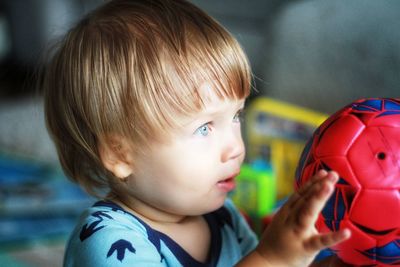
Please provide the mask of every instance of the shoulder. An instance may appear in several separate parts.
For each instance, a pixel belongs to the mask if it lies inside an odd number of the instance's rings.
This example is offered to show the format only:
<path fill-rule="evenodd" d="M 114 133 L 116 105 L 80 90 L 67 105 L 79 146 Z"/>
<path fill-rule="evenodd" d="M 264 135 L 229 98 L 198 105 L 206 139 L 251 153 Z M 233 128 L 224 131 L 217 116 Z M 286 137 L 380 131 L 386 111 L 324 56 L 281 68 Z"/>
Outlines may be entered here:
<path fill-rule="evenodd" d="M 99 202 L 85 211 L 70 238 L 65 256 L 65 266 L 113 266 L 117 263 L 121 266 L 128 266 L 140 262 L 145 259 L 149 258 L 156 263 L 161 263 L 161 257 L 158 244 L 153 241 L 146 225 L 141 220 L 126 212 L 118 206 L 109 202 Z"/>
<path fill-rule="evenodd" d="M 233 235 L 238 243 L 241 251 L 241 255 L 243 256 L 247 254 L 257 246 L 258 242 L 257 237 L 244 218 L 241 213 L 230 199 L 228 198 L 225 202 L 224 206 L 216 212 L 228 223 L 225 224 L 229 225 L 229 229 L 225 229 L 226 235 Z"/>
<path fill-rule="evenodd" d="M 146 227 L 138 218 L 134 217 L 115 204 L 108 202 L 98 202 L 87 210 L 82 216 L 76 230 L 79 230 L 79 238 L 81 242 L 95 238 L 99 236 L 104 239 L 112 238 L 120 232 L 123 233 L 127 231 L 131 232 L 133 230 L 138 235 L 146 236 L 147 234 Z"/>

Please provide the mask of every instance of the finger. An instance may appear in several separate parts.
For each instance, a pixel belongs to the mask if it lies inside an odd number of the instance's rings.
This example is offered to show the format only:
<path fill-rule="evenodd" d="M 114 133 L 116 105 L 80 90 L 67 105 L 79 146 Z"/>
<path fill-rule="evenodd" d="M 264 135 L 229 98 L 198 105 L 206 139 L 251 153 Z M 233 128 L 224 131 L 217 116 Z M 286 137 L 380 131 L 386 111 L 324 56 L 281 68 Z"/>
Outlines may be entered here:
<path fill-rule="evenodd" d="M 320 169 L 297 191 L 301 194 L 300 195 L 307 191 L 311 186 L 327 176 L 329 172 L 324 169 Z"/>
<path fill-rule="evenodd" d="M 318 234 L 313 236 L 304 243 L 304 246 L 307 250 L 312 251 L 318 251 L 323 249 L 337 244 L 344 241 L 349 238 L 351 234 L 350 230 L 346 228 L 339 231 L 327 233 L 325 234 Z"/>
<path fill-rule="evenodd" d="M 327 176 L 328 174 L 327 170 L 321 169 L 302 186 L 301 187 L 301 188 L 290 197 L 287 202 L 286 202 L 288 206 L 291 206 L 295 204 L 302 196 L 303 195 L 307 193 L 307 191 L 311 189 L 315 184 L 316 183 Z"/>
<path fill-rule="evenodd" d="M 278 212 L 280 219 L 289 223 L 293 223 L 297 226 L 304 227 L 310 227 L 310 220 L 316 220 L 319 212 L 328 198 L 321 200 L 323 201 L 317 208 L 313 207 L 315 204 L 315 200 L 312 199 L 316 197 L 320 198 L 323 194 L 330 194 L 330 190 L 328 187 L 328 192 L 324 192 L 326 186 L 322 184 L 329 182 L 333 183 L 337 181 L 337 174 L 334 172 L 328 172 L 325 170 L 319 170 L 299 191 L 293 194 L 285 204 Z M 310 218 L 306 221 L 303 221 L 305 217 L 305 219 Z M 300 231 L 303 229 L 296 229 Z"/>
<path fill-rule="evenodd" d="M 338 178 L 336 173 L 330 172 L 325 179 L 323 179 L 314 184 L 312 188 L 300 199 L 298 201 L 294 207 L 292 214 L 296 219 L 297 225 L 300 229 L 315 225 L 318 215 L 321 211 L 334 190 L 334 185 Z"/>

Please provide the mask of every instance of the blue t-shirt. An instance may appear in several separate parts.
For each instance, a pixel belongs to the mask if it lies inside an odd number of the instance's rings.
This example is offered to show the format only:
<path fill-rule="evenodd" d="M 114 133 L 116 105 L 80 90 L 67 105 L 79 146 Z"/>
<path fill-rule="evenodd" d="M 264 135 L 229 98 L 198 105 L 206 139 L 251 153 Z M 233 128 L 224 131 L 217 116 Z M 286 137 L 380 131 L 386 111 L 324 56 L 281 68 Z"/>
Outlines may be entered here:
<path fill-rule="evenodd" d="M 188 266 L 192 267 L 201 266 L 214 266 L 221 267 L 232 266 L 248 253 L 255 248 L 258 242 L 256 237 L 231 201 L 227 200 L 223 207 L 204 216 L 209 226 L 211 234 L 211 244 L 209 252 L 209 260 L 205 263 L 200 263 L 192 257 L 170 237 L 152 228 L 136 216 L 126 211 L 118 205 L 112 202 L 101 201 L 86 210 L 81 217 L 79 222 L 72 234 L 68 243 L 64 261 L 64 267 L 74 267 L 83 266 L 87 267 L 118 266 L 144 266 L 148 267 L 157 266 Z"/>

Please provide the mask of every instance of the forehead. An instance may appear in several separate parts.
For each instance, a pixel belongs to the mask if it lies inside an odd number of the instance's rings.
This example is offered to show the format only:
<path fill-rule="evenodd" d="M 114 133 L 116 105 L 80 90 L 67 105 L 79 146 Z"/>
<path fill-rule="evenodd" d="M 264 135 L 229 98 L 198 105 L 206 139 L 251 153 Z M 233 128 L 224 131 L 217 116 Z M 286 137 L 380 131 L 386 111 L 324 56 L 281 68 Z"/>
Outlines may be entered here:
<path fill-rule="evenodd" d="M 232 117 L 239 109 L 243 108 L 245 98 L 235 98 L 231 96 L 224 96 L 219 94 L 212 83 L 203 83 L 197 90 L 197 97 L 200 103 L 200 106 L 193 106 L 190 112 L 179 112 L 174 114 L 173 119 L 173 125 L 164 131 L 160 142 L 166 144 L 176 141 L 177 136 L 187 136 L 193 133 L 197 128 L 206 123 L 216 120 L 218 121 L 228 116 Z"/>
<path fill-rule="evenodd" d="M 224 96 L 218 93 L 213 84 L 209 83 L 203 83 L 198 89 L 198 94 L 201 100 L 202 105 L 196 112 L 188 116 L 190 120 L 190 118 L 194 118 L 202 116 L 218 115 L 227 112 L 232 112 L 232 110 L 236 111 L 237 108 L 241 108 L 243 104 L 245 99 L 239 99 L 233 98 L 229 96 Z"/>

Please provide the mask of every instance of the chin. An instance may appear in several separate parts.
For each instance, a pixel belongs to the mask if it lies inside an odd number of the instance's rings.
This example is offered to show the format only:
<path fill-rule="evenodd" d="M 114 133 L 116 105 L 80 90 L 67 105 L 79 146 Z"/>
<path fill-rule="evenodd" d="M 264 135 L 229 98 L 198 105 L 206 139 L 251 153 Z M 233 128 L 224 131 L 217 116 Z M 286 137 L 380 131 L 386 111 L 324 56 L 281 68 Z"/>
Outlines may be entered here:
<path fill-rule="evenodd" d="M 206 213 L 212 212 L 219 209 L 220 208 L 224 205 L 226 199 L 226 195 L 225 197 L 222 198 L 222 197 L 216 200 L 212 203 L 210 203 L 210 208 Z"/>
<path fill-rule="evenodd" d="M 211 197 L 206 198 L 208 199 L 203 199 L 203 201 L 199 200 L 188 209 L 186 209 L 187 211 L 187 215 L 192 216 L 197 216 L 206 214 L 217 210 L 223 206 L 225 202 L 226 198 L 226 194 L 225 196 L 220 196 L 211 198 Z"/>

